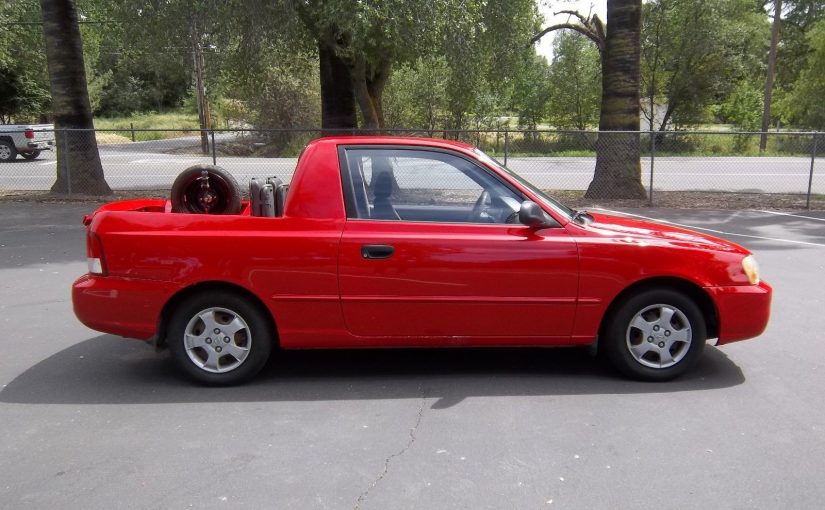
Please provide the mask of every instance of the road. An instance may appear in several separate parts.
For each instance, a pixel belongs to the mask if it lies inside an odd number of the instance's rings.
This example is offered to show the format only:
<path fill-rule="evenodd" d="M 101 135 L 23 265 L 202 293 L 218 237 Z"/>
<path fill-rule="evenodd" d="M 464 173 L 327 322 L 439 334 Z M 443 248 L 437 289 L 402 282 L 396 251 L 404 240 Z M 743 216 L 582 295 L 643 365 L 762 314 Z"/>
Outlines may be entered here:
<path fill-rule="evenodd" d="M 754 211 L 678 211 L 647 208 L 629 212 L 710 230 L 753 249 L 776 294 L 770 326 L 760 338 L 717 348 L 708 346 L 696 371 L 671 383 L 647 384 L 624 380 L 579 350 L 449 350 L 280 353 L 253 384 L 232 388 L 200 388 L 177 376 L 167 355 L 141 343 L 91 331 L 75 321 L 68 286 L 86 270 L 83 229 L 78 220 L 93 204 L 37 204 L 0 202 L 0 308 L 2 320 L 0 371 L 0 507 L 11 508 L 111 509 L 116 508 L 438 509 L 442 508 L 595 509 L 819 508 L 825 499 L 825 412 L 822 389 L 825 384 L 824 289 L 820 277 L 825 270 L 825 214 L 814 212 L 798 216 Z"/>
<path fill-rule="evenodd" d="M 810 157 L 662 157 L 656 159 L 654 167 L 654 189 L 672 191 L 686 190 L 779 193 L 806 193 L 811 167 Z M 190 165 L 212 162 L 212 158 L 194 154 L 164 154 L 154 150 L 159 142 L 148 142 L 156 145 L 145 145 L 138 152 L 127 146 L 100 146 L 101 158 L 107 181 L 113 189 L 168 189 L 179 172 Z M 595 162 L 594 158 L 545 157 L 509 158 L 508 166 L 543 189 L 570 190 L 585 190 L 592 178 Z M 43 159 L 34 161 L 19 160 L 13 163 L 0 165 L 0 190 L 48 190 L 52 185 L 56 168 L 53 154 L 46 154 Z M 296 158 L 251 158 L 218 156 L 217 164 L 229 170 L 244 186 L 251 177 L 276 175 L 287 181 L 291 178 Z M 825 164 L 821 159 L 816 162 L 812 187 L 814 193 L 825 193 Z M 650 160 L 642 159 L 642 180 L 646 187 L 650 181 Z"/>

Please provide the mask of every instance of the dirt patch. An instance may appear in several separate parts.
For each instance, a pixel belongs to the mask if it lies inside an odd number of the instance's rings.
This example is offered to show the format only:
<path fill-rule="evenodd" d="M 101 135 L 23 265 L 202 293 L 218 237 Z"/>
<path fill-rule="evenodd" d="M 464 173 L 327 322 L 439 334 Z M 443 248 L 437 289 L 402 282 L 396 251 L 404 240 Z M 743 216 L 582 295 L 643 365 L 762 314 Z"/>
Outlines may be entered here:
<path fill-rule="evenodd" d="M 131 139 L 125 136 L 120 135 L 115 133 L 110 133 L 98 131 L 95 135 L 96 135 L 96 140 L 99 145 L 131 143 Z"/>
<path fill-rule="evenodd" d="M 117 191 L 108 196 L 101 196 L 77 194 L 67 195 L 50 193 L 39 191 L 0 191 L 0 202 L 27 202 L 50 203 L 81 203 L 102 204 L 119 200 L 135 199 L 140 198 L 168 198 L 169 193 L 168 190 L 131 190 L 127 191 Z"/>
<path fill-rule="evenodd" d="M 683 209 L 733 209 L 806 210 L 806 196 L 797 194 L 731 193 L 709 192 L 683 192 L 661 191 L 655 192 L 652 205 L 648 200 L 629 200 L 585 199 L 583 191 L 559 190 L 547 190 L 550 196 L 575 209 L 583 209 L 599 207 L 608 209 L 615 208 L 640 208 L 649 207 Z M 0 201 L 7 202 L 19 201 L 51 203 L 69 203 L 76 202 L 103 203 L 119 200 L 139 198 L 168 198 L 170 192 L 164 188 L 151 190 L 136 190 L 116 191 L 112 196 L 70 195 L 60 195 L 37 191 L 0 191 Z M 811 195 L 810 210 L 825 210 L 825 195 Z"/>
<path fill-rule="evenodd" d="M 561 191 L 549 190 L 548 194 L 566 205 L 576 209 L 583 209 L 596 207 L 611 208 L 631 208 L 650 207 L 684 209 L 732 209 L 736 210 L 747 209 L 790 210 L 807 209 L 806 202 L 806 195 L 798 194 L 739 193 L 721 192 L 693 191 L 655 191 L 652 204 L 649 199 L 638 200 L 585 199 L 583 191 Z M 810 210 L 825 210 L 825 195 L 811 195 Z"/>

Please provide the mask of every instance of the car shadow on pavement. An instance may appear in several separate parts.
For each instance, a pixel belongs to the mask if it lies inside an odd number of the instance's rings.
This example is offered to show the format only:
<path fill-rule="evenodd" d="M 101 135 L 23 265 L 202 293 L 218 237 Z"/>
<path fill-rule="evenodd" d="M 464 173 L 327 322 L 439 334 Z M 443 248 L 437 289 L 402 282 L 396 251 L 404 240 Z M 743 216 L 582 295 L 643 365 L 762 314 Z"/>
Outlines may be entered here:
<path fill-rule="evenodd" d="M 721 350 L 708 345 L 698 366 L 684 377 L 668 383 L 643 383 L 624 379 L 582 349 L 505 348 L 501 349 L 429 349 L 278 351 L 259 376 L 246 385 L 226 388 L 205 388 L 191 383 L 177 373 L 167 351 L 158 352 L 144 343 L 103 335 L 79 343 L 55 354 L 23 372 L 0 391 L 0 402 L 34 404 L 145 404 L 170 403 L 352 400 L 420 398 L 424 396 L 438 399 L 431 408 L 448 408 L 469 397 L 661 393 L 710 390 L 734 386 L 745 382 L 744 374 Z"/>

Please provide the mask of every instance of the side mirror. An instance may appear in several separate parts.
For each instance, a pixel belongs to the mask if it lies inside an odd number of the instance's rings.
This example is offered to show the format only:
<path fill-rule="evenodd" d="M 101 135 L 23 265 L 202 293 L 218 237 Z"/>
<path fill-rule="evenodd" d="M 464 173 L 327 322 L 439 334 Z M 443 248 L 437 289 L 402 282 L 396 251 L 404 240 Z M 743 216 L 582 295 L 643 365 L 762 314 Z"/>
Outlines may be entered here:
<path fill-rule="evenodd" d="M 534 229 L 549 227 L 555 225 L 553 219 L 544 212 L 539 205 L 531 201 L 522 201 L 519 211 L 519 222 Z"/>

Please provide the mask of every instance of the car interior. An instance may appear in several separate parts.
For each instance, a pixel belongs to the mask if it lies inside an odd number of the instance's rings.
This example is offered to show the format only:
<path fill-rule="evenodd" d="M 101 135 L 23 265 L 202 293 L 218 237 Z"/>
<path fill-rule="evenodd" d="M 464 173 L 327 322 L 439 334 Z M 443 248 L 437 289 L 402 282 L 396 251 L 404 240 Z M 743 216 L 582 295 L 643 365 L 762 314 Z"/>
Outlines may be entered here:
<path fill-rule="evenodd" d="M 409 176 L 402 171 L 397 173 L 397 162 L 393 162 L 394 158 L 385 156 L 373 157 L 356 154 L 348 154 L 347 160 L 352 188 L 354 212 L 351 217 L 376 220 L 463 223 L 517 223 L 519 208 L 523 197 L 488 173 L 466 161 L 455 158 L 460 164 L 451 166 L 476 184 L 471 189 L 445 189 L 440 187 L 436 176 L 432 176 L 425 187 L 400 186 L 398 180 Z M 369 169 L 369 177 L 365 175 Z"/>

